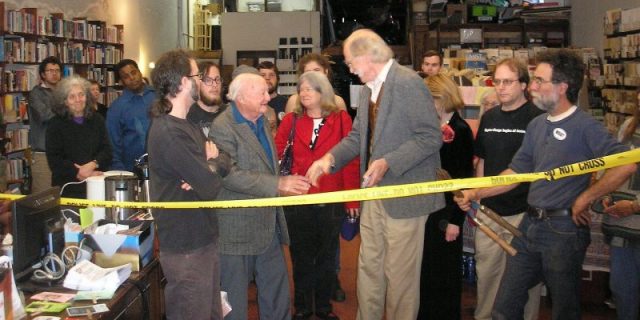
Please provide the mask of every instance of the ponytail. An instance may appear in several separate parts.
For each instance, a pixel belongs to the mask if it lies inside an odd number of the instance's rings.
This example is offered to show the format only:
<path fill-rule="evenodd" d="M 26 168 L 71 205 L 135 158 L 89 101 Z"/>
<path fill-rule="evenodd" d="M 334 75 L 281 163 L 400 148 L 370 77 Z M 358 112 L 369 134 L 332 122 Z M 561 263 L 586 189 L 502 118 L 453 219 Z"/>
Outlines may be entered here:
<path fill-rule="evenodd" d="M 172 111 L 172 105 L 170 101 L 165 97 L 161 97 L 161 98 L 156 99 L 152 105 L 150 112 L 152 117 L 158 117 L 162 115 L 167 114 Z"/>

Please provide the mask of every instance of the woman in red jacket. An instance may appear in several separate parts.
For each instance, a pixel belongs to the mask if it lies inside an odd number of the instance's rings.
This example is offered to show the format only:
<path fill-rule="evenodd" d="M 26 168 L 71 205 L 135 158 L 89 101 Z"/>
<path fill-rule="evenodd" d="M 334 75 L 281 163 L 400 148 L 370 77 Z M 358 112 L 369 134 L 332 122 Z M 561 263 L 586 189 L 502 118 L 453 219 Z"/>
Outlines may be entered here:
<path fill-rule="evenodd" d="M 295 293 L 294 302 L 296 313 L 292 319 L 299 320 L 310 318 L 313 312 L 313 302 L 315 299 L 315 315 L 321 319 L 340 319 L 333 313 L 330 301 L 335 273 L 335 259 L 338 242 L 338 234 L 346 208 L 348 214 L 355 216 L 359 215 L 359 202 L 347 203 L 293 206 L 284 207 L 291 239 L 290 250 L 292 261 Z M 350 132 L 352 123 L 347 112 L 338 108 L 335 103 L 333 90 L 326 76 L 319 72 L 306 72 L 299 79 L 297 89 L 298 96 L 294 110 L 283 118 L 275 138 L 276 147 L 281 158 L 292 129 L 294 130 L 293 141 L 293 162 L 291 170 L 292 174 L 304 175 L 311 164 L 321 157 Z M 312 186 L 308 193 L 327 192 L 358 188 L 359 174 L 359 159 L 354 159 L 348 166 L 333 174 L 322 177 L 317 188 Z"/>

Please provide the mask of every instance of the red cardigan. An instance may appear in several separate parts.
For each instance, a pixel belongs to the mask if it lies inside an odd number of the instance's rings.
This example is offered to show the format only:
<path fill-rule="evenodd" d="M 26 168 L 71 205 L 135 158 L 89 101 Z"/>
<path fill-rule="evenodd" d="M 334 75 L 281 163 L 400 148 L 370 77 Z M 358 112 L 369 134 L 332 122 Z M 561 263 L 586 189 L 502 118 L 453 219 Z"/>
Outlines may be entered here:
<path fill-rule="evenodd" d="M 313 150 L 309 147 L 313 129 L 313 119 L 305 115 L 300 116 L 296 122 L 295 134 L 293 142 L 293 155 L 292 174 L 305 175 L 308 169 L 314 161 L 320 158 L 326 153 L 351 131 L 352 125 L 351 119 L 346 111 L 333 112 L 325 118 L 325 122 L 320 131 Z M 318 183 L 319 187 L 310 187 L 309 194 L 354 189 L 359 188 L 359 161 L 357 157 L 346 166 L 334 174 L 322 176 Z M 281 159 L 292 127 L 294 113 L 289 113 L 281 121 L 275 138 L 275 142 L 279 159 Z M 346 204 L 346 208 L 359 208 L 359 202 L 350 202 Z"/>

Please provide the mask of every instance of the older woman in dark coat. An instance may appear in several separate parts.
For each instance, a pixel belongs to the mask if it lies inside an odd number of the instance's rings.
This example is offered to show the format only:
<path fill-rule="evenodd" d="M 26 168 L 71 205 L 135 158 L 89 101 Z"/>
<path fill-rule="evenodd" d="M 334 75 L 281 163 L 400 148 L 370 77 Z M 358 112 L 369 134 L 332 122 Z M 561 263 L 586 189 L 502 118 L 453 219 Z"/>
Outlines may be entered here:
<path fill-rule="evenodd" d="M 60 81 L 54 91 L 55 106 L 54 111 L 57 115 L 51 120 L 46 133 L 46 154 L 48 163 L 52 173 L 52 186 L 62 186 L 68 183 L 82 181 L 91 176 L 100 175 L 106 170 L 112 159 L 112 153 L 103 118 L 98 114 L 94 112 L 94 102 L 90 90 L 90 82 L 76 74 Z M 82 184 L 71 184 L 64 187 L 63 196 L 67 197 L 86 198 L 86 187 Z"/>

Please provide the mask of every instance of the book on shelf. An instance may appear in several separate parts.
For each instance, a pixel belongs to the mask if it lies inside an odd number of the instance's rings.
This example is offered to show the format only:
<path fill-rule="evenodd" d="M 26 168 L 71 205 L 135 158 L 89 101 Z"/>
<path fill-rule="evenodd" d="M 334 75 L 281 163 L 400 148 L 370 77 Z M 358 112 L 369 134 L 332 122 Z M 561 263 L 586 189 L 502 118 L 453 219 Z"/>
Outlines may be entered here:
<path fill-rule="evenodd" d="M 27 113 L 26 111 L 27 107 L 27 103 L 26 99 L 24 95 L 19 93 L 13 94 L 6 94 L 0 101 L 2 104 L 2 115 L 3 123 L 10 123 L 28 119 Z"/>

